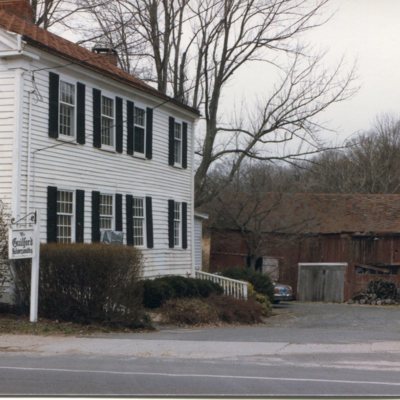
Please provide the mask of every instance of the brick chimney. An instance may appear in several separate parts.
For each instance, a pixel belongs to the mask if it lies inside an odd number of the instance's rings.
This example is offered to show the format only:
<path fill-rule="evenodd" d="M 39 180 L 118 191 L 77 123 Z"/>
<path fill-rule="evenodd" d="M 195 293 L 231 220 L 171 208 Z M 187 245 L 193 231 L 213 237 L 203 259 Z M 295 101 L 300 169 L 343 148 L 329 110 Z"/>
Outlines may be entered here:
<path fill-rule="evenodd" d="M 34 22 L 33 10 L 29 0 L 0 0 L 0 11 L 3 10 L 7 11 L 7 12 L 15 15 L 30 22 Z"/>
<path fill-rule="evenodd" d="M 118 66 L 118 54 L 116 50 L 111 48 L 105 47 L 97 47 L 97 46 L 92 48 L 92 52 L 99 54 L 106 58 L 110 63 L 116 66 Z"/>

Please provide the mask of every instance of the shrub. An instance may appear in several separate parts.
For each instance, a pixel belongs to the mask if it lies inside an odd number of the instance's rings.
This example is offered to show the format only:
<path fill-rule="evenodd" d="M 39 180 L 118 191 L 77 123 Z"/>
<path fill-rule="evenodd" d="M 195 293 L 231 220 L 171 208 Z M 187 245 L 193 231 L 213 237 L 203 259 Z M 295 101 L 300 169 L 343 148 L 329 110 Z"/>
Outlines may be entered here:
<path fill-rule="evenodd" d="M 174 292 L 171 286 L 166 282 L 159 279 L 155 279 L 153 280 L 145 280 L 143 283 L 143 303 L 144 307 L 152 309 L 160 307 L 165 301 L 174 297 Z"/>
<path fill-rule="evenodd" d="M 217 309 L 219 318 L 222 321 L 228 323 L 234 323 L 253 324 L 262 322 L 263 310 L 262 305 L 252 298 L 245 300 L 236 299 L 230 296 L 211 296 L 208 300 L 211 305 Z"/>
<path fill-rule="evenodd" d="M 208 297 L 213 294 L 216 295 L 221 295 L 224 293 L 223 289 L 219 284 L 212 282 L 208 280 L 195 279 L 197 286 L 198 291 L 200 296 L 204 298 Z"/>
<path fill-rule="evenodd" d="M 198 297 L 196 298 L 207 297 L 211 294 L 223 294 L 223 289 L 218 284 L 200 279 L 188 278 L 180 276 L 167 276 L 149 280 L 143 281 L 143 305 L 147 308 L 157 308 L 170 299 Z"/>
<path fill-rule="evenodd" d="M 206 299 L 187 298 L 173 299 L 166 301 L 160 309 L 162 316 L 162 321 L 166 323 L 190 325 L 208 324 L 212 323 L 223 322 L 233 324 L 253 324 L 262 322 L 262 318 L 264 314 L 264 309 L 262 305 L 253 299 L 246 300 L 239 300 L 229 296 L 224 296 L 212 295 Z"/>
<path fill-rule="evenodd" d="M 272 305 L 268 297 L 262 294 L 255 292 L 254 297 L 255 300 L 261 305 L 262 309 L 262 315 L 266 317 L 272 314 Z"/>
<path fill-rule="evenodd" d="M 95 322 L 101 322 L 111 324 L 119 324 L 131 327 L 145 326 L 148 322 L 142 307 L 142 296 L 141 285 L 137 284 L 140 277 L 142 265 L 141 253 L 133 247 L 110 245 L 97 243 L 95 244 L 51 244 L 41 245 L 39 295 L 39 313 L 44 317 L 84 323 Z M 26 262 L 16 262 L 17 286 L 21 302 L 25 305 L 29 304 L 30 268 L 26 268 Z"/>
<path fill-rule="evenodd" d="M 250 282 L 253 286 L 255 291 L 265 295 L 269 298 L 270 302 L 273 302 L 274 296 L 274 288 L 271 280 L 269 276 L 256 271 L 254 271 L 248 268 L 236 268 L 232 269 L 226 270 L 223 273 L 224 276 L 239 280 L 244 280 Z"/>
<path fill-rule="evenodd" d="M 190 325 L 204 324 L 209 323 L 214 323 L 218 322 L 218 312 L 214 307 L 203 300 L 192 298 L 182 298 L 178 299 L 172 299 L 167 301 L 161 308 L 162 318 L 163 322 L 170 323 Z"/>

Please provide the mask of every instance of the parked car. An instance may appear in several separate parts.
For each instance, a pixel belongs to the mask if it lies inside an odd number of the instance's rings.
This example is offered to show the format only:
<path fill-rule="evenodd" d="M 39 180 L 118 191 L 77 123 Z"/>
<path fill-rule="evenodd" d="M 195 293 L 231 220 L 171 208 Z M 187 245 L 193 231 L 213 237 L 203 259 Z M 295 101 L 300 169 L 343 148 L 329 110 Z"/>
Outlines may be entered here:
<path fill-rule="evenodd" d="M 293 290 L 291 286 L 283 284 L 278 283 L 274 283 L 274 303 L 278 303 L 281 301 L 290 301 L 294 299 L 293 296 Z"/>

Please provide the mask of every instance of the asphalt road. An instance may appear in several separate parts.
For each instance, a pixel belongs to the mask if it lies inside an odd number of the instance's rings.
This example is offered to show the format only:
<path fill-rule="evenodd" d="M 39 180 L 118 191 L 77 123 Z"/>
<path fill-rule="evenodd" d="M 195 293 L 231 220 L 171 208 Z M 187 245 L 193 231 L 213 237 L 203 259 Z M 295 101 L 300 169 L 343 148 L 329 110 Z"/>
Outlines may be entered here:
<path fill-rule="evenodd" d="M 210 396 L 218 395 L 301 396 L 400 396 L 400 307 L 383 307 L 322 304 L 299 304 L 293 303 L 277 307 L 278 315 L 269 319 L 265 325 L 252 327 L 178 329 L 171 326 L 153 333 L 114 335 L 81 338 L 14 336 L 0 336 L 0 395 L 91 395 Z"/>

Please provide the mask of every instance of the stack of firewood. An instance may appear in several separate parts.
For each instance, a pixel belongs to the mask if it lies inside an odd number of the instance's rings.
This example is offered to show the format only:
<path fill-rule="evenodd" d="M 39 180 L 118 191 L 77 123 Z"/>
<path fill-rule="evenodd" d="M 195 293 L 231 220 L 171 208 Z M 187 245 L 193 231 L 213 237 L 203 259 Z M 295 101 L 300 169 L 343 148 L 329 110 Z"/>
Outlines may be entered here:
<path fill-rule="evenodd" d="M 369 283 L 366 291 L 361 292 L 355 295 L 352 300 L 348 303 L 367 304 L 380 305 L 395 304 L 399 304 L 400 297 L 399 292 L 394 283 L 389 281 L 381 280 L 376 280 Z"/>

